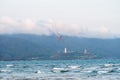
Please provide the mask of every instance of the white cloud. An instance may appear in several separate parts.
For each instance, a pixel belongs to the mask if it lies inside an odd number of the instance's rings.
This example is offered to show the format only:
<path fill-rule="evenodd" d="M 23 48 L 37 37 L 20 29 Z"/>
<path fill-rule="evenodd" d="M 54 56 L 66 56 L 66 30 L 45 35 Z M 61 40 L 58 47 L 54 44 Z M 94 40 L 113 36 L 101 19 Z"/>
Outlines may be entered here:
<path fill-rule="evenodd" d="M 32 32 L 35 27 L 37 26 L 35 22 L 30 19 L 24 19 L 26 20 L 22 21 L 21 25 L 19 26 L 21 26 L 23 31 L 27 33 L 28 33 Z"/>
<path fill-rule="evenodd" d="M 20 28 L 18 26 L 20 25 L 19 22 L 18 22 L 15 20 L 9 17 L 4 17 L 0 18 L 0 33 L 14 33 L 12 32 L 16 33 L 14 32 L 19 32 L 18 29 Z"/>
<path fill-rule="evenodd" d="M 14 25 L 18 23 L 13 19 L 9 17 L 3 17 L 0 19 L 0 23 L 10 25 Z"/>
<path fill-rule="evenodd" d="M 103 26 L 100 28 L 100 32 L 103 34 L 107 34 L 109 31 L 107 27 Z"/>
<path fill-rule="evenodd" d="M 0 34 L 20 33 L 36 34 L 41 35 L 50 35 L 54 33 L 54 34 L 58 35 L 58 34 L 70 36 L 90 37 L 103 38 L 111 38 L 116 35 L 113 35 L 116 34 L 117 34 L 118 37 L 118 35 L 115 30 L 111 30 L 113 31 L 111 32 L 109 27 L 107 26 L 108 27 L 104 26 L 98 26 L 96 27 L 92 26 L 94 27 L 88 26 L 89 27 L 85 26 L 81 26 L 77 24 L 66 24 L 59 20 L 55 20 L 55 21 L 51 19 L 44 21 L 43 20 L 39 21 L 34 21 L 31 19 L 27 19 L 19 21 L 11 18 L 9 17 L 4 17 L 0 18 Z M 113 32 L 114 34 L 112 34 Z"/>

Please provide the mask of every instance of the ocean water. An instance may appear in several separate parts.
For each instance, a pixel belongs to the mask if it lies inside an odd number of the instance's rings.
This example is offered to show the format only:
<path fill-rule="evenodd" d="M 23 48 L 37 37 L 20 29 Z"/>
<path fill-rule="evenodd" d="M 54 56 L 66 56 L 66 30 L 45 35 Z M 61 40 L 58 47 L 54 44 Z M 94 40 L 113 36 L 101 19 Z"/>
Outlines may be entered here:
<path fill-rule="evenodd" d="M 0 61 L 0 80 L 120 80 L 120 60 L 118 59 L 103 59 L 99 60 L 54 60 L 34 61 L 36 60 L 30 61 Z"/>

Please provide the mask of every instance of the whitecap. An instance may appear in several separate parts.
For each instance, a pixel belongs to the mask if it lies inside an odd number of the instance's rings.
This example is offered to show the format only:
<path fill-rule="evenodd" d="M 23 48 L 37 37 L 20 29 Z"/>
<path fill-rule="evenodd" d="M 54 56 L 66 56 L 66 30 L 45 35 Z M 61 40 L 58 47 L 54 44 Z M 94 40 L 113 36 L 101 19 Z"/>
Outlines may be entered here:
<path fill-rule="evenodd" d="M 14 65 L 10 64 L 5 65 L 8 67 L 12 67 Z"/>
<path fill-rule="evenodd" d="M 54 68 L 53 67 L 52 72 L 61 72 L 62 73 L 71 71 L 67 68 Z"/>
<path fill-rule="evenodd" d="M 8 73 L 12 71 L 11 70 L 3 69 L 1 70 L 0 71 L 0 72 L 4 73 Z"/>
<path fill-rule="evenodd" d="M 76 69 L 80 68 L 80 66 L 67 66 L 72 69 Z"/>
<path fill-rule="evenodd" d="M 98 74 L 105 74 L 109 72 L 110 71 L 104 71 L 106 70 L 102 71 L 98 71 Z"/>
<path fill-rule="evenodd" d="M 91 73 L 93 71 L 91 70 L 84 70 L 80 72 L 84 73 Z"/>
<path fill-rule="evenodd" d="M 120 64 L 104 64 L 105 67 L 111 67 L 116 66 L 120 66 Z"/>
<path fill-rule="evenodd" d="M 37 74 L 43 73 L 39 70 L 38 70 L 34 73 L 39 73 Z"/>

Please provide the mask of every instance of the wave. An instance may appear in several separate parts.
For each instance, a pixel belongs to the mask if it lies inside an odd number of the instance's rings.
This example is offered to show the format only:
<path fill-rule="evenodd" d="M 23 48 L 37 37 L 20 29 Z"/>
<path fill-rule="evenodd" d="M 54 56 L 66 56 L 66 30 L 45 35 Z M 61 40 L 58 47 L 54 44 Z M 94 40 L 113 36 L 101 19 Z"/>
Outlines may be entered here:
<path fill-rule="evenodd" d="M 3 69 L 1 70 L 0 71 L 2 73 L 11 73 L 12 71 L 13 70 Z"/>
<path fill-rule="evenodd" d="M 111 67 L 120 66 L 120 64 L 104 64 L 104 67 Z"/>
<path fill-rule="evenodd" d="M 39 70 L 38 70 L 36 71 L 34 72 L 39 74 L 42 73 L 44 73 Z"/>
<path fill-rule="evenodd" d="M 11 74 L 12 75 L 15 77 L 13 80 L 95 80 L 120 80 L 120 62 L 117 61 L 117 62 L 106 63 L 106 60 L 104 63 L 104 60 L 99 63 L 95 62 L 95 60 L 93 61 L 91 61 L 91 63 L 87 61 L 83 62 L 85 61 L 55 61 L 53 64 L 53 61 L 34 61 L 29 61 L 13 62 L 1 62 L 0 67 L 0 79 L 3 80 L 8 80 L 7 78 L 5 77 L 10 77 L 10 80 L 12 80 Z M 1 77 L 2 77 L 4 78 L 1 79 Z"/>
<path fill-rule="evenodd" d="M 68 66 L 68 68 L 73 69 L 79 69 L 81 67 L 79 66 Z"/>
<path fill-rule="evenodd" d="M 67 68 L 54 68 L 53 67 L 52 72 L 61 72 L 62 73 L 71 71 Z"/>
<path fill-rule="evenodd" d="M 11 64 L 7 64 L 6 67 L 13 67 L 15 65 Z"/>

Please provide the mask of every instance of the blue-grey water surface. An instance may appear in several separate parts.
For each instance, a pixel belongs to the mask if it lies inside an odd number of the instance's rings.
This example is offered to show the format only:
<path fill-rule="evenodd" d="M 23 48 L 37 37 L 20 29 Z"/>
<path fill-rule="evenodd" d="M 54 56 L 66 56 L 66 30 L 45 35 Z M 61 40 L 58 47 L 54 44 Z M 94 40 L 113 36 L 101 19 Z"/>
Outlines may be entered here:
<path fill-rule="evenodd" d="M 118 59 L 102 59 L 100 60 L 46 60 L 40 61 L 35 60 L 31 61 L 0 61 L 0 80 L 94 80 L 120 80 L 120 60 Z"/>

